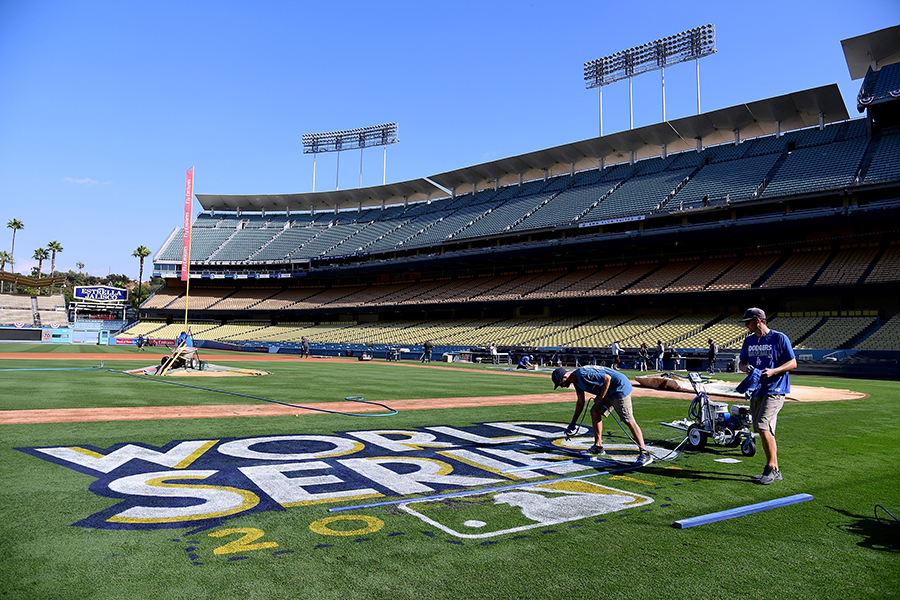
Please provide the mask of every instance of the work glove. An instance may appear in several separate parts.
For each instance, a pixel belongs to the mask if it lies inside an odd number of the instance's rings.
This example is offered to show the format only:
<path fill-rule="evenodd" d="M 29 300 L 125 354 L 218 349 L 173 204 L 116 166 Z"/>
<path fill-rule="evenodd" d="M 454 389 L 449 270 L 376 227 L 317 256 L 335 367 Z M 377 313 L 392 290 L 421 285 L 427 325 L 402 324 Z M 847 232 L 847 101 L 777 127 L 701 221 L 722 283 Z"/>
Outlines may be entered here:
<path fill-rule="evenodd" d="M 578 425 L 573 421 L 568 427 L 565 432 L 566 440 L 569 441 L 571 437 L 572 437 L 577 433 L 578 429 Z"/>

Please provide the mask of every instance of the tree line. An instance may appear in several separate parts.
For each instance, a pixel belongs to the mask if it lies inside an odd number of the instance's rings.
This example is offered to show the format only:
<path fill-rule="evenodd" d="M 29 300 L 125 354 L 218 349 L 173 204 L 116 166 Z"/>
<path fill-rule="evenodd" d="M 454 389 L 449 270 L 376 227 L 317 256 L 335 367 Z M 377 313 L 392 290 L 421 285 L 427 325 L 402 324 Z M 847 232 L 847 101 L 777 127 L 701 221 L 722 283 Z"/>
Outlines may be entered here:
<path fill-rule="evenodd" d="M 43 268 L 45 260 L 50 260 L 49 276 L 65 276 L 66 282 L 61 291 L 69 303 L 74 295 L 74 288 L 79 286 L 106 285 L 130 290 L 131 303 L 135 308 L 147 297 L 162 286 L 162 278 L 153 277 L 145 286 L 143 281 L 144 261 L 152 252 L 142 244 L 133 251 L 132 256 L 139 259 L 139 276 L 136 282 L 125 274 L 111 274 L 105 277 L 86 275 L 82 272 L 86 264 L 80 261 L 76 263 L 78 273 L 70 270 L 65 273 L 56 272 L 56 256 L 65 249 L 59 241 L 54 240 L 42 247 L 35 249 L 31 257 L 39 262 L 33 267 L 30 276 L 39 279 L 44 276 Z M 0 251 L 0 271 L 6 271 L 9 264 L 9 273 L 15 273 L 15 249 L 16 233 L 26 226 L 20 219 L 10 219 L 6 227 L 12 231 L 11 246 L 10 252 Z M 19 287 L 14 283 L 0 282 L 0 293 L 4 292 L 37 295 L 43 292 L 39 289 Z M 56 291 L 51 286 L 48 293 L 52 294 Z"/>

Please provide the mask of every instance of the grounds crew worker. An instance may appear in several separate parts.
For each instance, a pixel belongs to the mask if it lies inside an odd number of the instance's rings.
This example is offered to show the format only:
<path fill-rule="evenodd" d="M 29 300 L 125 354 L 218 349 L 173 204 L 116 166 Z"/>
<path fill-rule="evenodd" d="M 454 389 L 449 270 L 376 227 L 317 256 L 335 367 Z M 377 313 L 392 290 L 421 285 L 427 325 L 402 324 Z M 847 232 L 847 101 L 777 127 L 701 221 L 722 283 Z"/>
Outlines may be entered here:
<path fill-rule="evenodd" d="M 633 417 L 631 396 L 632 386 L 626 375 L 616 370 L 599 366 L 583 366 L 570 372 L 561 367 L 554 370 L 551 376 L 555 389 L 559 387 L 568 387 L 574 384 L 577 399 L 574 416 L 566 432 L 567 437 L 573 435 L 577 430 L 577 421 L 585 406 L 585 391 L 596 395 L 591 411 L 594 441 L 589 451 L 594 455 L 607 456 L 602 445 L 602 417 L 613 407 L 621 419 L 631 430 L 632 436 L 639 446 L 640 453 L 633 466 L 641 467 L 653 462 L 652 456 L 646 448 L 641 429 Z"/>
<path fill-rule="evenodd" d="M 762 474 L 752 478 L 755 482 L 766 485 L 783 479 L 778 463 L 775 435 L 777 416 L 783 405 L 785 397 L 790 391 L 790 380 L 789 371 L 798 367 L 790 340 L 785 334 L 768 328 L 766 314 L 761 308 L 749 308 L 741 320 L 751 333 L 744 340 L 740 355 L 739 370 L 750 375 L 738 388 L 746 386 L 751 394 L 750 409 L 754 427 L 760 437 L 766 457 L 767 463 Z"/>

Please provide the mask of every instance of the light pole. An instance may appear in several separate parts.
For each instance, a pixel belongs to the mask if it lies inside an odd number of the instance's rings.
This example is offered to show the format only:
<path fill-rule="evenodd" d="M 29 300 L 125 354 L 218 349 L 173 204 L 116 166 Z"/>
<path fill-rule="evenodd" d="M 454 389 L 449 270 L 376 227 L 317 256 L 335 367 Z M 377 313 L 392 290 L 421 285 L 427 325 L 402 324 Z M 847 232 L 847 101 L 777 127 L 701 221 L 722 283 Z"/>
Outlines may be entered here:
<path fill-rule="evenodd" d="M 306 134 L 302 136 L 303 149 L 304 154 L 313 154 L 314 159 L 313 168 L 313 191 L 315 191 L 316 154 L 323 152 L 337 152 L 337 169 L 335 190 L 339 189 L 340 152 L 343 150 L 360 149 L 360 159 L 359 187 L 362 187 L 363 167 L 363 150 L 367 147 L 384 146 L 383 185 L 386 181 L 386 147 L 391 144 L 399 142 L 397 123 L 391 123 L 382 125 L 354 129 L 312 134 Z"/>
<path fill-rule="evenodd" d="M 587 89 L 599 88 L 600 114 L 600 136 L 603 134 L 602 87 L 623 79 L 629 79 L 629 98 L 630 128 L 634 128 L 632 101 L 632 78 L 636 75 L 658 69 L 662 71 L 661 77 L 662 95 L 662 117 L 666 121 L 665 96 L 665 75 L 664 71 L 667 66 L 694 60 L 696 64 L 697 90 L 697 112 L 700 113 L 699 59 L 717 52 L 715 26 L 710 24 L 691 29 L 669 37 L 663 38 L 584 63 L 584 79 Z"/>

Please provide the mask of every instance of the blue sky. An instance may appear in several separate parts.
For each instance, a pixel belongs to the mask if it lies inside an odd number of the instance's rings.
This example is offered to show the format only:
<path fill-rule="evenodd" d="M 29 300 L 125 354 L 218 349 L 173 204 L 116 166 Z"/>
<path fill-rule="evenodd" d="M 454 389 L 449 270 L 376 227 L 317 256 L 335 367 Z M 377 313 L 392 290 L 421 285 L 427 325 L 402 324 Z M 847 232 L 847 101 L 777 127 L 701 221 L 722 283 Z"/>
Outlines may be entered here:
<path fill-rule="evenodd" d="M 716 25 L 718 54 L 700 61 L 702 109 L 706 111 L 837 82 L 853 117 L 860 81 L 850 81 L 839 40 L 900 23 L 900 4 L 894 0 L 861 0 L 857 2 L 663 2 L 535 1 L 325 2 L 155 0 L 151 2 L 0 0 L 0 222 L 16 218 L 26 225 L 16 236 L 17 272 L 29 271 L 34 250 L 55 239 L 63 245 L 56 269 L 75 270 L 81 261 L 90 274 L 125 273 L 137 279 L 138 261 L 130 255 L 139 244 L 155 252 L 181 220 L 185 169 L 196 166 L 195 192 L 218 194 L 298 193 L 312 190 L 312 156 L 302 154 L 302 134 L 398 122 L 400 143 L 387 148 L 387 181 L 404 181 L 598 135 L 598 92 L 583 87 L 583 62 L 708 23 Z M 696 82 L 693 62 L 666 69 L 666 114 L 670 120 L 696 113 Z M 634 79 L 635 127 L 661 121 L 660 77 L 655 71 Z M 628 129 L 628 84 L 623 81 L 603 89 L 604 134 Z M 316 191 L 335 189 L 336 155 L 329 152 L 317 159 Z M 363 155 L 363 186 L 382 183 L 382 151 L 374 148 Z M 341 154 L 340 188 L 359 185 L 359 151 Z M 12 231 L 4 228 L 0 248 L 9 251 Z"/>

